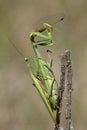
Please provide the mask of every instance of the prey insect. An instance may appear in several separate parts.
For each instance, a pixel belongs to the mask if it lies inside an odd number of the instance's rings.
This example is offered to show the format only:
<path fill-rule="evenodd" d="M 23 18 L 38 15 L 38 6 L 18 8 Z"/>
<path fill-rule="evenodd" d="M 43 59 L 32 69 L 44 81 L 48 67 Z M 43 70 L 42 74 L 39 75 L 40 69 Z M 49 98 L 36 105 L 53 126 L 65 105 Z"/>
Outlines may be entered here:
<path fill-rule="evenodd" d="M 59 87 L 57 81 L 56 81 L 54 73 L 51 68 L 51 64 L 45 61 L 40 53 L 38 49 L 38 46 L 52 46 L 53 44 L 52 35 L 53 27 L 47 23 L 44 23 L 42 28 L 36 31 L 31 32 L 30 36 L 30 40 L 35 54 L 35 60 L 34 58 L 35 65 L 35 69 L 31 67 L 33 66 L 30 64 L 28 59 L 26 57 L 25 60 L 26 64 L 28 68 L 30 74 L 33 81 L 34 86 L 35 86 L 39 93 L 47 109 L 50 114 L 50 115 L 56 125 L 56 118 L 55 113 L 54 111 L 58 110 L 59 107 L 58 106 L 59 98 L 58 100 L 58 95 Z M 43 40 L 36 40 L 37 37 L 43 38 Z M 63 19 L 64 18 L 60 19 L 63 20 Z"/>

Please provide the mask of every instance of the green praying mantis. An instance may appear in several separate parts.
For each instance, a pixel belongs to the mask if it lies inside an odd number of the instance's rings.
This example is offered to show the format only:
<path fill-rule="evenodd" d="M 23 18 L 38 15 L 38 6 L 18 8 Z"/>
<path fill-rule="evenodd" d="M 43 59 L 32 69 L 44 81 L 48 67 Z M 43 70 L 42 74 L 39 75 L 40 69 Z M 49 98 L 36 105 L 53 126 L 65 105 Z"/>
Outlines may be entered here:
<path fill-rule="evenodd" d="M 25 58 L 25 62 L 29 71 L 31 77 L 33 82 L 34 87 L 35 86 L 39 93 L 49 113 L 54 123 L 56 124 L 56 119 L 55 110 L 56 112 L 59 108 L 58 103 L 59 105 L 59 88 L 60 88 L 55 78 L 54 72 L 53 71 L 51 67 L 52 65 L 52 59 L 50 63 L 46 62 L 43 58 L 39 51 L 38 46 L 52 46 L 53 44 L 52 33 L 53 29 L 52 25 L 48 24 L 49 23 L 44 23 L 43 26 L 44 27 L 35 31 L 32 31 L 30 35 L 30 39 L 35 55 L 34 61 L 35 65 L 35 68 L 32 67 L 28 58 Z M 21 52 L 17 49 L 17 48 L 13 43 L 13 45 L 20 54 L 24 57 Z M 62 16 L 58 22 L 63 20 L 65 18 L 63 17 Z M 42 39 L 44 40 L 37 40 L 37 37 Z M 56 21 L 55 25 L 57 23 Z"/>
<path fill-rule="evenodd" d="M 58 105 L 59 101 L 58 96 L 59 86 L 55 78 L 54 72 L 53 72 L 51 68 L 52 60 L 51 63 L 46 62 L 41 55 L 39 51 L 38 46 L 51 46 L 53 45 L 52 34 L 53 28 L 50 24 L 46 23 L 44 23 L 42 28 L 36 31 L 32 31 L 30 35 L 30 39 L 35 55 L 34 61 L 35 65 L 35 70 L 29 62 L 29 61 L 26 57 L 25 60 L 26 64 L 28 69 L 34 85 L 38 91 L 47 109 L 50 114 L 51 117 L 55 124 L 56 124 L 56 118 L 55 113 L 54 111 L 58 110 L 59 106 Z M 44 39 L 42 40 L 36 40 L 37 37 L 42 38 Z M 60 19 L 63 20 L 63 18 Z"/>

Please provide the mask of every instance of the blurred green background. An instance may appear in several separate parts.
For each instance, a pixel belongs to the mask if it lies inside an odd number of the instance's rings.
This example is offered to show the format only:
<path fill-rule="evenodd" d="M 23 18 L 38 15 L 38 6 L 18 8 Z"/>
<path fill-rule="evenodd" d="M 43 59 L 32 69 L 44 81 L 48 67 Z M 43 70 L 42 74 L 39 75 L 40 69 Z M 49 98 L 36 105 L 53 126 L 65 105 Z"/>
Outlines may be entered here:
<path fill-rule="evenodd" d="M 73 86 L 74 90 L 73 95 L 72 109 L 73 121 L 75 130 L 87 130 L 87 1 L 85 0 L 64 0 L 24 0 L 0 0 L 0 130 L 49 130 L 53 129 L 53 124 L 51 119 L 45 107 L 36 90 L 33 86 L 25 65 L 24 60 L 21 56 L 13 46 L 14 43 L 16 46 L 22 53 L 26 57 L 30 57 L 32 61 L 34 54 L 29 40 L 29 36 L 31 31 L 32 30 L 39 25 L 40 19 L 41 19 L 50 15 L 56 14 L 60 14 L 65 13 L 65 20 L 55 25 L 53 35 L 55 46 L 51 48 L 53 52 L 52 56 L 54 60 L 53 67 L 57 79 L 59 82 L 60 68 L 60 56 L 66 49 L 70 50 L 72 54 L 73 72 Z M 45 53 L 43 47 L 42 50 L 45 58 L 47 57 Z"/>

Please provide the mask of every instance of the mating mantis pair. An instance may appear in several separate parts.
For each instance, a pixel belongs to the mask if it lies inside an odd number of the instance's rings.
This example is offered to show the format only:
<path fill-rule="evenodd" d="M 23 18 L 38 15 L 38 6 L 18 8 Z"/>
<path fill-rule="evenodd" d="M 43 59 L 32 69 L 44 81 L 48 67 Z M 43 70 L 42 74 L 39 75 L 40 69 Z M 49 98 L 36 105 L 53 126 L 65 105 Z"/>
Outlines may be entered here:
<path fill-rule="evenodd" d="M 52 34 L 53 29 L 52 26 L 46 23 L 44 23 L 43 26 L 43 28 L 39 30 L 31 32 L 30 37 L 31 42 L 35 55 L 35 60 L 34 58 L 35 64 L 35 69 L 31 67 L 33 66 L 30 64 L 28 59 L 26 57 L 25 60 L 26 64 L 28 68 L 30 74 L 33 81 L 34 86 L 35 86 L 39 93 L 47 109 L 50 114 L 50 115 L 56 125 L 56 117 L 54 113 L 55 110 L 58 110 L 59 106 L 58 107 L 59 100 L 58 96 L 60 95 L 58 95 L 59 87 L 57 81 L 56 81 L 54 73 L 51 68 L 51 63 L 46 62 L 41 55 L 38 49 L 38 46 L 51 46 L 53 45 Z M 39 41 L 34 38 L 39 37 L 44 39 Z M 61 20 L 63 20 L 62 18 Z"/>

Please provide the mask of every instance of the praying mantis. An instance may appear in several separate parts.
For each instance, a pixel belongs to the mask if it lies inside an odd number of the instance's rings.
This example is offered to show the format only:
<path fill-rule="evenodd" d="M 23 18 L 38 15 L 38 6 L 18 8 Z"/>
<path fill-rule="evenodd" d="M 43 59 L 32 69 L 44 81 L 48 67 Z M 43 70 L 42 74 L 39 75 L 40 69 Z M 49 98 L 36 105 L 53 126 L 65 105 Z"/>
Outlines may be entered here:
<path fill-rule="evenodd" d="M 30 39 L 35 55 L 34 61 L 35 65 L 35 68 L 33 68 L 29 61 L 29 59 L 25 58 L 25 61 L 31 77 L 34 85 L 38 91 L 48 111 L 49 112 L 52 119 L 55 124 L 56 124 L 56 118 L 55 113 L 54 111 L 58 110 L 59 106 L 58 105 L 59 100 L 58 96 L 59 86 L 55 78 L 55 76 L 53 70 L 51 68 L 51 63 L 46 62 L 41 55 L 39 51 L 38 46 L 51 46 L 53 45 L 52 34 L 53 28 L 50 24 L 46 23 L 44 23 L 42 28 L 36 31 L 32 31 L 30 35 Z M 42 38 L 44 39 L 42 40 L 36 40 L 37 37 Z M 60 19 L 63 20 L 63 18 Z"/>
<path fill-rule="evenodd" d="M 56 118 L 55 111 L 59 109 L 59 105 L 58 107 L 59 101 L 59 88 L 60 88 L 55 78 L 54 72 L 53 71 L 51 67 L 52 65 L 52 59 L 50 63 L 46 62 L 43 58 L 39 51 L 38 46 L 52 46 L 53 44 L 52 33 L 53 29 L 52 25 L 48 24 L 49 23 L 44 23 L 43 26 L 43 28 L 41 28 L 35 31 L 32 31 L 30 35 L 30 39 L 33 50 L 34 50 L 35 57 L 34 59 L 35 67 L 34 69 L 30 63 L 30 60 L 27 58 L 25 58 L 25 62 L 28 69 L 28 70 L 33 82 L 33 84 L 36 88 L 44 103 L 54 123 L 56 124 Z M 21 52 L 17 49 L 17 48 L 13 43 L 13 45 L 20 54 L 24 57 Z M 65 18 L 63 17 L 62 16 L 58 22 L 63 20 Z M 37 40 L 36 41 L 37 37 L 44 39 L 42 40 Z"/>

